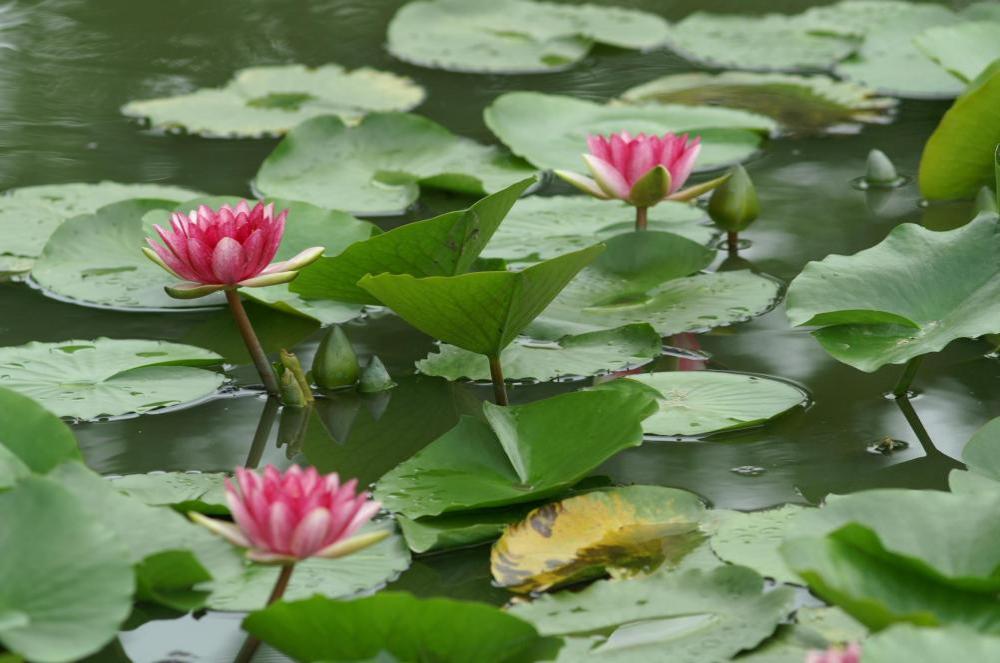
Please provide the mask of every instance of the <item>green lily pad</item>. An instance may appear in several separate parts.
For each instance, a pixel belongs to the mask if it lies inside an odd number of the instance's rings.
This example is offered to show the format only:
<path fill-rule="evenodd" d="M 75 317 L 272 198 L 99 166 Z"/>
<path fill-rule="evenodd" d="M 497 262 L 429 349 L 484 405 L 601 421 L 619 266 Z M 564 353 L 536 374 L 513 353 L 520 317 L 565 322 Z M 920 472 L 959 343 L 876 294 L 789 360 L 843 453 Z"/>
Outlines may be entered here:
<path fill-rule="evenodd" d="M 1000 232 L 994 219 L 981 217 L 960 228 L 945 232 L 934 232 L 910 223 L 895 227 L 880 244 L 851 256 L 829 256 L 822 261 L 809 263 L 788 288 L 787 313 L 793 325 L 811 325 L 821 327 L 813 333 L 825 350 L 838 360 L 868 373 L 888 364 L 900 364 L 920 355 L 939 351 L 954 340 L 1000 331 L 1000 279 L 995 278 L 1000 265 Z"/>
<path fill-rule="evenodd" d="M 658 486 L 627 486 L 589 492 L 542 506 L 532 511 L 520 522 L 508 526 L 492 548 L 491 567 L 495 584 L 520 593 L 535 592 L 600 576 L 609 571 L 615 573 L 648 571 L 659 566 L 666 560 L 678 560 L 704 538 L 697 532 L 706 508 L 700 498 L 686 491 Z"/>
<path fill-rule="evenodd" d="M 129 497 L 151 506 L 169 506 L 182 513 L 193 511 L 210 514 L 229 514 L 225 496 L 224 479 L 226 475 L 219 473 L 181 472 L 152 472 L 145 474 L 132 474 L 114 478 L 111 482 L 112 487 Z"/>
<path fill-rule="evenodd" d="M 168 97 L 133 101 L 122 107 L 124 115 L 146 119 L 156 129 L 182 129 L 190 133 L 213 137 L 254 137 L 283 134 L 305 120 L 321 115 L 337 115 L 346 123 L 356 122 L 368 112 L 407 111 L 423 102 L 425 91 L 409 78 L 365 67 L 349 71 L 336 64 L 327 64 L 316 68 L 294 65 L 254 67 L 240 70 L 224 87 L 200 89 L 192 93 Z"/>
<path fill-rule="evenodd" d="M 635 208 L 617 202 L 605 201 L 583 196 L 533 196 L 518 201 L 480 255 L 484 258 L 497 258 L 512 262 L 534 262 L 551 258 L 570 251 L 578 250 L 634 229 L 635 219 Z M 707 219 L 705 212 L 696 206 L 685 203 L 666 201 L 648 210 L 648 229 L 676 234 L 703 245 L 709 243 L 716 235 L 711 226 L 699 222 Z"/>
<path fill-rule="evenodd" d="M 226 380 L 222 374 L 195 367 L 220 364 L 223 358 L 213 352 L 190 346 L 161 341 L 100 339 L 93 340 L 74 340 L 57 343 L 30 343 L 25 345 L 0 348 L 0 385 L 30 397 L 57 415 L 85 420 L 147 411 L 197 400 L 215 392 Z"/>
<path fill-rule="evenodd" d="M 1000 6 L 992 0 L 980 0 L 969 5 L 960 12 L 960 16 L 964 19 L 970 21 L 1000 21 Z"/>
<path fill-rule="evenodd" d="M 700 435 L 758 425 L 808 402 L 808 395 L 799 388 L 782 381 L 761 376 L 715 371 L 674 371 L 632 375 L 629 379 L 651 387 L 655 392 L 659 408 L 656 414 L 643 421 L 643 429 L 648 434 L 670 436 L 687 436 Z M 612 383 L 601 388 L 616 386 Z"/>
<path fill-rule="evenodd" d="M 714 252 L 683 238 L 660 232 L 642 231 L 617 236 L 608 240 L 606 252 L 578 274 L 553 302 L 526 330 L 526 334 L 537 339 L 554 339 L 604 329 L 612 329 L 631 324 L 648 323 L 662 336 L 723 326 L 747 320 L 768 311 L 779 297 L 779 284 L 770 278 L 743 271 L 694 274 L 712 260 Z"/>
<path fill-rule="evenodd" d="M 695 166 L 696 171 L 710 170 L 745 160 L 759 149 L 765 137 L 777 129 L 777 124 L 770 118 L 740 110 L 712 107 L 673 105 L 639 106 L 607 105 L 567 96 L 528 92 L 509 92 L 498 97 L 484 112 L 484 121 L 496 136 L 515 153 L 542 169 L 564 169 L 572 171 L 584 171 L 586 167 L 581 155 L 587 152 L 586 138 L 590 134 L 608 134 L 626 130 L 635 134 L 691 133 L 702 137 L 702 150 Z"/>
<path fill-rule="evenodd" d="M 944 200 L 974 197 L 982 186 L 992 186 L 995 180 L 995 147 L 1000 141 L 1000 126 L 993 121 L 994 113 L 1000 101 L 1000 61 L 986 68 L 946 113 L 926 144 L 920 161 L 919 180 L 921 193 L 929 200 Z"/>
<path fill-rule="evenodd" d="M 0 493 L 0 547 L 4 552 L 0 557 L 0 645 L 28 659 L 42 663 L 56 663 L 81 659 L 97 651 L 116 636 L 119 628 L 131 611 L 135 585 L 132 567 L 115 535 L 81 506 L 72 495 L 49 478 L 27 477 L 12 490 Z"/>
<path fill-rule="evenodd" d="M 469 195 L 481 195 L 498 191 L 531 175 L 534 169 L 498 149 L 456 135 L 430 120 L 416 115 L 399 113 L 377 113 L 365 117 L 357 126 L 349 127 L 335 116 L 312 118 L 294 128 L 264 161 L 256 176 L 255 187 L 265 195 L 309 202 L 321 207 L 346 210 L 365 215 L 391 215 L 401 213 L 418 199 L 421 185 Z"/>
<path fill-rule="evenodd" d="M 762 578 L 748 568 L 735 566 L 718 568 L 708 571 L 694 570 L 682 573 L 657 573 L 644 578 L 599 581 L 578 592 L 565 591 L 541 596 L 533 602 L 514 605 L 509 612 L 535 625 L 541 634 L 565 636 L 567 641 L 557 661 L 669 661 L 673 663 L 699 663 L 707 661 L 727 661 L 741 651 L 754 648 L 772 634 L 777 626 L 793 610 L 794 594 L 790 588 L 780 588 L 765 592 Z"/>
<path fill-rule="evenodd" d="M 413 552 L 419 553 L 463 547 L 495 540 L 507 526 L 521 520 L 527 511 L 528 507 L 521 505 L 506 508 L 461 512 L 434 517 L 411 519 L 404 516 L 398 516 L 397 521 L 407 544 Z"/>
<path fill-rule="evenodd" d="M 977 431 L 963 449 L 962 454 L 962 459 L 971 471 L 996 481 L 1000 481 L 1000 417 L 989 422 Z M 0 442 L 4 441 L 0 435 Z"/>
<path fill-rule="evenodd" d="M 177 187 L 149 184 L 122 184 L 114 182 L 101 182 L 96 184 L 80 183 L 35 186 L 15 189 L 0 197 L 0 260 L 10 261 L 4 271 L 24 271 L 30 268 L 30 260 L 39 256 L 52 233 L 67 219 L 82 214 L 91 214 L 108 204 L 134 198 L 150 198 L 177 201 L 185 200 L 202 194 L 196 191 Z"/>
<path fill-rule="evenodd" d="M 630 368 L 647 363 L 661 354 L 662 346 L 660 335 L 647 325 L 633 325 L 613 330 L 594 332 L 553 341 L 538 342 L 526 337 L 517 338 L 501 352 L 500 359 L 506 379 L 526 379 L 549 381 L 568 376 L 590 376 Z M 450 379 L 490 380 L 489 362 L 481 355 L 450 345 L 445 344 L 416 364 L 418 372 Z"/>
<path fill-rule="evenodd" d="M 380 304 L 379 300 L 356 284 L 366 274 L 407 274 L 418 277 L 433 276 L 452 276 L 469 271 L 483 249 L 518 198 L 535 180 L 529 177 L 477 202 L 467 209 L 449 212 L 433 218 L 403 225 L 347 247 L 340 255 L 322 258 L 301 273 L 298 279 L 291 284 L 291 290 L 309 300 L 326 299 L 363 304 Z"/>
<path fill-rule="evenodd" d="M 891 628 L 865 641 L 863 647 L 865 663 L 939 663 L 943 661 L 987 661 L 1000 659 L 1000 637 L 982 634 L 961 625 L 930 629 L 903 624 Z"/>
<path fill-rule="evenodd" d="M 852 53 L 856 47 L 856 42 L 848 36 L 812 33 L 795 17 L 773 14 L 761 16 L 727 15 L 696 12 L 670 27 L 667 46 L 689 60 L 713 67 L 769 71 L 791 71 L 803 69 L 828 69 Z"/>
<path fill-rule="evenodd" d="M 393 18 L 388 27 L 388 49 L 396 58 L 422 66 L 464 72 L 522 73 L 556 71 L 567 68 L 585 57 L 595 42 L 622 48 L 647 49 L 660 45 L 667 33 L 667 22 L 654 14 L 621 8 L 582 4 L 560 4 L 519 0 L 425 0 L 405 4 Z"/>
<path fill-rule="evenodd" d="M 483 406 L 487 422 L 463 416 L 456 427 L 389 472 L 376 484 L 375 495 L 387 509 L 413 519 L 449 512 L 509 505 L 541 500 L 571 486 L 618 451 L 642 444 L 640 421 L 654 408 L 651 398 L 639 388 L 631 390 L 578 391 L 527 404 L 504 407 L 485 402 Z"/>
<path fill-rule="evenodd" d="M 400 536 L 394 534 L 380 542 L 345 557 L 334 559 L 313 558 L 297 563 L 284 598 L 288 600 L 307 598 L 316 594 L 332 598 L 345 598 L 364 592 L 374 591 L 395 578 L 410 566 L 410 552 Z M 210 609 L 224 611 L 252 611 L 264 608 L 281 569 L 273 565 L 264 565 L 247 562 L 241 574 L 228 577 L 224 582 L 216 583 L 207 604 Z M 383 528 L 385 524 L 377 523 L 363 527 L 362 532 Z"/>
<path fill-rule="evenodd" d="M 409 275 L 383 274 L 363 277 L 357 284 L 375 296 L 413 326 L 434 337 L 475 353 L 495 358 L 539 314 L 580 270 L 604 250 L 603 244 L 535 264 L 519 272 L 477 272 L 455 276 L 415 278 Z"/>
<path fill-rule="evenodd" d="M 244 628 L 251 634 L 297 661 L 430 661 L 453 662 L 491 661 L 517 663 L 550 659 L 561 643 L 557 638 L 542 638 L 531 625 L 501 610 L 486 604 L 438 598 L 420 599 L 405 593 L 390 592 L 352 601 L 333 601 L 319 597 L 296 602 L 282 601 L 249 616 L 244 622 Z"/>
<path fill-rule="evenodd" d="M 762 575 L 781 583 L 802 583 L 797 575 L 789 569 L 779 551 L 789 525 L 806 507 L 789 504 L 780 508 L 746 513 L 737 511 L 717 510 L 710 512 L 715 519 L 710 540 L 711 548 L 720 559 L 730 563 L 750 567 Z"/>
<path fill-rule="evenodd" d="M 840 133 L 846 130 L 858 131 L 864 123 L 888 123 L 896 103 L 894 99 L 878 96 L 874 90 L 852 82 L 838 81 L 826 75 L 801 75 L 731 71 L 716 74 L 690 73 L 669 75 L 629 89 L 622 94 L 622 100 L 634 104 L 654 103 L 699 106 L 713 105 L 746 110 L 771 117 L 780 123 L 784 131 L 796 134 L 805 134 L 831 131 Z"/>
<path fill-rule="evenodd" d="M 954 75 L 967 82 L 973 81 L 991 64 L 1000 57 L 1000 22 L 988 21 L 978 21 L 961 23 L 930 28 L 917 36 L 915 42 L 922 52 Z M 1000 13 L 996 19 L 1000 21 Z"/>
<path fill-rule="evenodd" d="M 83 460 L 72 430 L 54 414 L 35 401 L 15 391 L 0 388 L 0 411 L 17 414 L 17 416 L 0 417 L 0 449 L 6 449 L 31 472 L 44 474 L 65 461 Z"/>

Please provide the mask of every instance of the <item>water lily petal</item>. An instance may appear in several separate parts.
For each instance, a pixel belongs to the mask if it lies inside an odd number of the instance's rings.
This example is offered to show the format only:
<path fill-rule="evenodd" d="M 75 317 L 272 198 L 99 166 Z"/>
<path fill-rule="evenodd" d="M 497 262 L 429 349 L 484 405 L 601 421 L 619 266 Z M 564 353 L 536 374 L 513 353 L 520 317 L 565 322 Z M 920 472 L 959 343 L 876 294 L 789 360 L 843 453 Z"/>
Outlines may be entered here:
<path fill-rule="evenodd" d="M 245 263 L 245 254 L 242 246 L 235 240 L 229 237 L 223 237 L 214 248 L 212 255 L 212 270 L 218 283 L 235 284 L 240 280 Z"/>
<path fill-rule="evenodd" d="M 590 155 L 584 155 L 584 159 L 588 165 L 598 186 L 610 197 L 626 200 L 630 191 L 630 187 L 622 173 L 610 163 Z"/>
<path fill-rule="evenodd" d="M 242 547 L 248 547 L 251 545 L 249 541 L 237 526 L 223 521 L 211 518 L 197 512 L 189 512 L 188 516 L 192 521 L 205 527 L 214 533 L 226 539 L 235 545 Z"/>
<path fill-rule="evenodd" d="M 561 170 L 554 170 L 553 173 L 561 179 L 587 194 L 604 200 L 611 199 L 604 193 L 593 179 L 571 171 Z"/>
<path fill-rule="evenodd" d="M 323 254 L 325 247 L 311 247 L 300 252 L 289 260 L 273 263 L 260 273 L 264 275 L 288 271 L 296 271 L 300 270 L 319 259 Z"/>
<path fill-rule="evenodd" d="M 205 284 L 197 282 L 187 281 L 183 281 L 163 288 L 170 297 L 177 299 L 194 299 L 206 296 L 225 289 L 227 286 L 220 284 Z"/>
<path fill-rule="evenodd" d="M 290 272 L 281 272 L 274 274 L 270 274 L 262 275 L 241 281 L 235 285 L 239 287 L 263 287 L 287 283 L 295 279 L 299 273 L 298 271 L 292 271 Z"/>
<path fill-rule="evenodd" d="M 389 536 L 390 530 L 378 530 L 373 532 L 362 534 L 333 544 L 317 552 L 314 556 L 329 559 L 334 559 L 348 555 L 375 544 Z"/>

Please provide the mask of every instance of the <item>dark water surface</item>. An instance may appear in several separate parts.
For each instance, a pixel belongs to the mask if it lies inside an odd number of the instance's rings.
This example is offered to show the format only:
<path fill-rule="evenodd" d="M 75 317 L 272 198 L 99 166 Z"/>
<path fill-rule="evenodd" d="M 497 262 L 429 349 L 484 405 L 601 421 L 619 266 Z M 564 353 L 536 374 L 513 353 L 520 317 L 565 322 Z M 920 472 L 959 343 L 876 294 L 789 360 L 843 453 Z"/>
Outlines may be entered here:
<path fill-rule="evenodd" d="M 647 79 L 692 68 L 666 51 L 642 55 L 601 48 L 570 72 L 530 76 L 463 75 L 413 67 L 390 57 L 383 48 L 386 24 L 403 0 L 45 0 L 16 2 L 1 14 L 0 63 L 0 188 L 75 181 L 157 182 L 184 185 L 217 194 L 249 195 L 248 182 L 277 141 L 208 139 L 157 135 L 118 114 L 125 101 L 222 85 L 236 69 L 254 65 L 294 63 L 370 66 L 409 75 L 428 89 L 428 100 L 417 110 L 457 132 L 490 143 L 493 139 L 481 120 L 481 109 L 501 92 L 523 88 L 603 100 Z M 718 506 L 751 510 L 787 502 L 814 503 L 828 493 L 881 486 L 940 488 L 972 432 L 1000 412 L 996 389 L 1000 366 L 987 342 L 959 341 L 924 362 L 910 410 L 882 397 L 900 373 L 896 366 L 869 375 L 832 361 L 806 331 L 791 329 L 781 307 L 753 322 L 698 337 L 713 367 L 776 375 L 802 383 L 813 395 L 813 405 L 761 428 L 695 442 L 651 442 L 617 456 L 596 472 L 616 482 L 658 484 L 693 490 Z M 451 427 L 461 413 L 474 411 L 490 389 L 413 375 L 413 362 L 427 354 L 433 343 L 390 314 L 379 314 L 347 325 L 350 336 L 365 355 L 378 353 L 401 386 L 376 399 L 340 396 L 321 404 L 318 414 L 325 426 L 313 425 L 299 448 L 279 444 L 280 425 L 250 448 L 265 402 L 251 394 L 236 392 L 193 407 L 122 420 L 75 426 L 88 465 L 105 474 L 174 470 L 227 471 L 251 457 L 266 463 L 307 462 L 370 482 Z M 787 282 L 808 262 L 833 253 L 850 254 L 879 242 L 899 222 L 917 222 L 942 231 L 970 219 L 969 204 L 921 208 L 915 184 L 886 193 L 852 189 L 849 180 L 863 173 L 868 149 L 883 148 L 905 174 L 915 174 L 922 146 L 948 104 L 905 101 L 893 125 L 866 128 L 859 134 L 774 141 L 748 168 L 759 189 L 763 215 L 745 235 L 754 243 L 741 257 Z M 255 382 L 243 347 L 225 311 L 154 314 L 96 310 L 53 301 L 22 283 L 0 283 L 0 345 L 104 336 L 177 340 L 215 349 L 236 365 L 236 381 Z M 213 615 L 199 621 L 153 622 L 121 638 L 131 660 L 225 660 L 239 641 L 237 616 Z M 504 602 L 507 594 L 490 586 L 487 547 L 419 559 L 393 586 L 417 593 Z M 607 4 L 642 8 L 675 20 L 692 11 L 795 11 L 824 2 L 718 0 L 623 0 Z M 307 361 L 317 343 L 317 325 L 250 304 L 250 311 L 268 348 L 292 347 Z M 376 219 L 383 228 L 469 204 L 469 199 L 429 193 L 408 217 Z M 885 436 L 907 441 L 910 448 L 887 457 L 868 452 L 867 446 Z M 536 399 L 573 385 L 538 385 L 513 389 L 517 403 Z M 760 468 L 751 475 L 731 471 L 744 466 Z"/>

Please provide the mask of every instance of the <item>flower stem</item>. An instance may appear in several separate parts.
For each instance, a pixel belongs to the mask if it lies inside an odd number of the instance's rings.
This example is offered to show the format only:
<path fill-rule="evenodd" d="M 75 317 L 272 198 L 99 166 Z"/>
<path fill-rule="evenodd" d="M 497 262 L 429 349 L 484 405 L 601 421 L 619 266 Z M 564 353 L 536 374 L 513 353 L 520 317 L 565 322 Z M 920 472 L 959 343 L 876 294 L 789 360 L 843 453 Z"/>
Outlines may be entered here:
<path fill-rule="evenodd" d="M 646 230 L 648 223 L 648 207 L 636 207 L 636 215 L 635 230 L 638 231 Z"/>
<path fill-rule="evenodd" d="M 281 566 L 280 574 L 269 598 L 266 604 L 269 606 L 281 598 L 286 590 L 290 580 L 294 567 L 294 563 L 290 563 Z M 234 663 L 250 663 L 253 657 L 260 645 L 260 641 L 252 635 L 248 635 L 234 661 Z"/>
<path fill-rule="evenodd" d="M 279 400 L 269 395 L 261 413 L 257 428 L 254 434 L 251 447 L 244 465 L 248 469 L 256 469 L 259 464 L 276 419 L 279 407 Z"/>
<path fill-rule="evenodd" d="M 499 405 L 508 406 L 508 399 L 503 372 L 499 357 L 490 356 L 489 361 L 492 381 L 494 386 L 495 402 Z"/>
<path fill-rule="evenodd" d="M 228 303 L 238 328 L 267 391 L 272 396 L 279 396 L 279 390 L 277 379 L 257 336 L 254 331 L 244 308 L 239 294 L 236 289 L 227 289 L 225 292 Z"/>
<path fill-rule="evenodd" d="M 904 398 L 908 398 L 909 389 L 923 360 L 923 356 L 918 356 L 911 359 L 906 365 L 900 378 L 892 392 L 893 397 L 897 399 Z"/>
<path fill-rule="evenodd" d="M 729 231 L 727 234 L 727 248 L 730 255 L 733 256 L 737 255 L 739 251 L 739 237 L 738 232 Z"/>

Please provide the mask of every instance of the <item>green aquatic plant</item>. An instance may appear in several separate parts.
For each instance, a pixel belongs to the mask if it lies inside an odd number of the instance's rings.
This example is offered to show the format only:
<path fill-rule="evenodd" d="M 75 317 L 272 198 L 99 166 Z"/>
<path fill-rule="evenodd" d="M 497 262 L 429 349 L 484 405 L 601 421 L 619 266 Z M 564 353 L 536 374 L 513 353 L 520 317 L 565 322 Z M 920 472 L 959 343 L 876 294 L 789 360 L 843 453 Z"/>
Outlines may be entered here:
<path fill-rule="evenodd" d="M 317 349 L 313 359 L 311 374 L 313 382 L 322 389 L 336 389 L 356 384 L 360 375 L 360 367 L 357 356 L 350 341 L 340 325 L 335 325 L 327 330 Z"/>
<path fill-rule="evenodd" d="M 708 204 L 709 215 L 716 225 L 726 232 L 727 247 L 730 255 L 737 255 L 739 248 L 739 234 L 758 218 L 760 209 L 756 190 L 750 177 L 742 165 L 737 165 L 723 182 L 713 191 Z"/>

